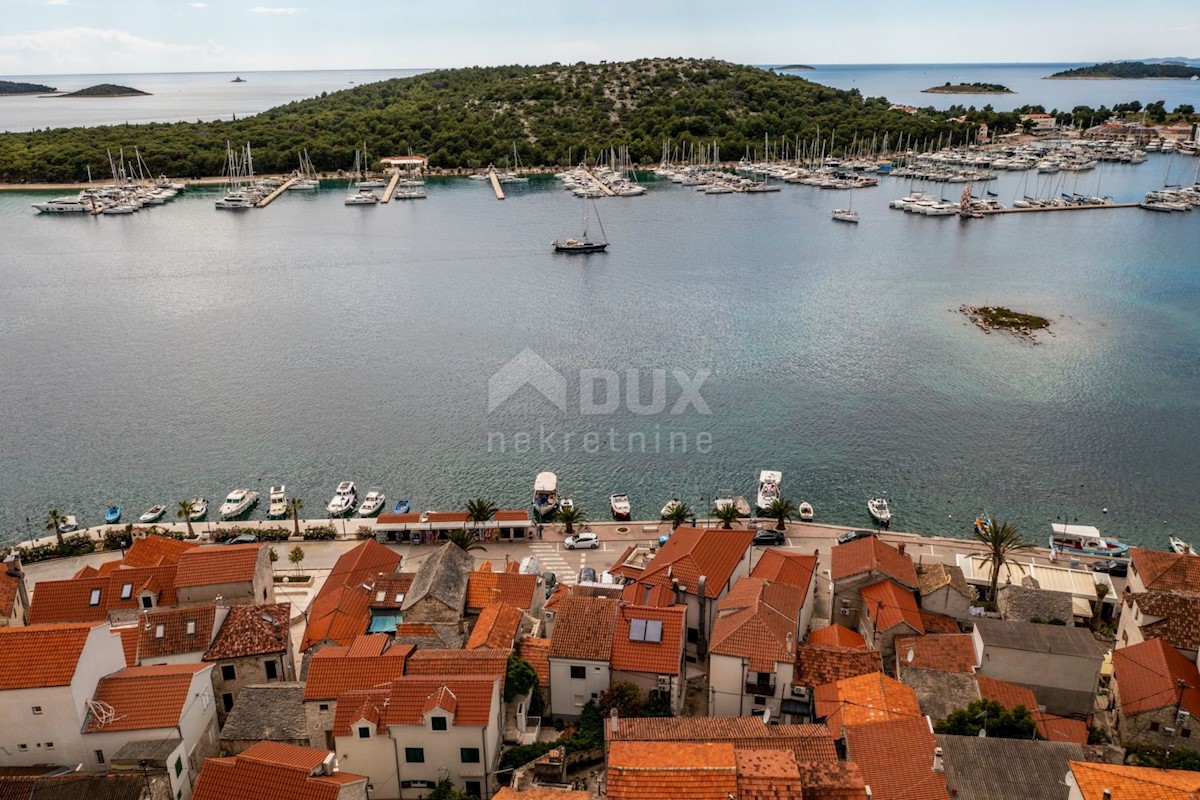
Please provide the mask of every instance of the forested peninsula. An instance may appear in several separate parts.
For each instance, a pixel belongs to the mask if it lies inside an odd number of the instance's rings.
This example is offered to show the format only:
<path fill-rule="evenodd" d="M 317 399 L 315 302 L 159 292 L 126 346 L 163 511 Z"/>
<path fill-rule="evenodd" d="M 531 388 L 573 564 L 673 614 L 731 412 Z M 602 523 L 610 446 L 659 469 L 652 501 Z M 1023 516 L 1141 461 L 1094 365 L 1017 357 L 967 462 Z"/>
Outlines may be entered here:
<path fill-rule="evenodd" d="M 320 172 L 351 168 L 355 147 L 364 142 L 373 157 L 413 152 L 427 155 L 433 168 L 477 168 L 511 159 L 515 145 L 522 165 L 557 165 L 624 144 L 635 162 L 657 164 L 664 144 L 719 145 L 723 158 L 736 159 L 771 140 L 830 141 L 837 150 L 887 133 L 892 143 L 902 134 L 916 141 L 965 137 L 982 120 L 998 133 L 1019 127 L 1019 114 L 983 110 L 958 123 L 949 119 L 967 111 L 961 107 L 912 115 L 890 109 L 888 100 L 822 86 L 796 76 L 714 60 L 644 59 L 635 62 L 453 69 L 369 84 L 280 106 L 249 118 L 227 121 L 72 128 L 0 135 L 0 182 L 81 181 L 90 167 L 93 175 L 108 174 L 107 151 L 136 146 L 153 170 L 177 177 L 220 175 L 224 169 L 227 141 L 252 144 L 256 170 L 261 174 L 292 171 L 303 147 Z"/>
<path fill-rule="evenodd" d="M 0 96 L 5 95 L 32 94 L 44 94 L 58 91 L 53 87 L 40 84 L 0 80 Z"/>
<path fill-rule="evenodd" d="M 1200 76 L 1200 68 L 1178 64 L 1133 62 L 1107 62 L 1063 71 L 1047 76 L 1051 79 L 1188 79 L 1194 76 Z"/>

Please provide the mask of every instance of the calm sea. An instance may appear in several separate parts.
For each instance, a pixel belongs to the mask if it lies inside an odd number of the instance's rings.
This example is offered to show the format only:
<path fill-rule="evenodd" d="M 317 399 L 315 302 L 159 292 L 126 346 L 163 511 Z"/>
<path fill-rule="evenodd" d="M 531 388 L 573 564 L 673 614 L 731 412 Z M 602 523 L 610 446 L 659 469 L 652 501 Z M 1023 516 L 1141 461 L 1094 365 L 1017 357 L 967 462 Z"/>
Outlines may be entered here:
<path fill-rule="evenodd" d="M 852 195 L 790 185 L 778 194 L 708 196 L 660 181 L 644 197 L 596 201 L 612 248 L 597 257 L 555 256 L 549 241 L 579 232 L 585 207 L 549 179 L 515 187 L 501 204 L 483 184 L 463 179 L 431 183 L 427 201 L 347 208 L 338 186 L 241 214 L 214 210 L 215 192 L 198 192 L 128 217 L 43 218 L 28 205 L 44 194 L 0 193 L 0 498 L 0 532 L 19 539 L 54 506 L 96 525 L 107 503 L 122 503 L 130 519 L 154 503 L 285 482 L 315 516 L 343 478 L 411 499 L 415 508 L 456 508 L 475 495 L 520 508 L 528 502 L 535 473 L 548 468 L 592 519 L 605 518 L 609 493 L 629 492 L 638 516 L 652 516 L 673 495 L 704 509 L 718 496 L 754 494 L 760 469 L 782 469 L 784 496 L 812 501 L 819 521 L 866 526 L 865 500 L 883 492 L 892 500 L 898 529 L 958 535 L 981 506 L 1041 540 L 1050 521 L 1065 515 L 1144 545 L 1165 546 L 1167 530 L 1194 535 L 1195 478 L 1200 472 L 1200 271 L 1200 217 L 1129 209 L 971 219 L 914 217 L 885 207 L 910 187 L 895 178 Z M 1165 180 L 1191 182 L 1198 161 L 1154 156 L 1141 166 L 1108 166 L 1056 188 L 1134 199 Z M 956 310 L 963 303 L 1003 304 L 1051 317 L 1053 333 L 1036 346 L 969 326 Z M 1007 203 L 1026 191 L 1025 176 L 1006 175 L 992 189 Z M 857 227 L 832 222 L 829 209 L 850 202 L 862 215 Z"/>

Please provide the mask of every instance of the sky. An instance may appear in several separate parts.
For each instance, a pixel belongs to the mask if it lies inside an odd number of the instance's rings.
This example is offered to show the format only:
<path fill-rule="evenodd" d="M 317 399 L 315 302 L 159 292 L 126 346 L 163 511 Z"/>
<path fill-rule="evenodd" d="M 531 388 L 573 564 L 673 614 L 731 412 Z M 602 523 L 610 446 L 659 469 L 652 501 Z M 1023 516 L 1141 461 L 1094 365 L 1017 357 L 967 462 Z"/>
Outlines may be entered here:
<path fill-rule="evenodd" d="M 745 3 L 711 0 L 449 0 L 419 3 L 408 0 L 3 0 L 4 23 L 0 30 L 0 75 L 324 69 L 385 69 L 614 60 L 656 56 L 714 57 L 746 64 L 1084 62 L 1166 56 L 1200 58 L 1200 4 L 1193 0 L 1157 0 L 1149 14 L 1126 1 L 1011 0 L 998 4 L 935 0 L 901 4 L 891 0 L 858 0 L 854 3 L 764 0 Z"/>

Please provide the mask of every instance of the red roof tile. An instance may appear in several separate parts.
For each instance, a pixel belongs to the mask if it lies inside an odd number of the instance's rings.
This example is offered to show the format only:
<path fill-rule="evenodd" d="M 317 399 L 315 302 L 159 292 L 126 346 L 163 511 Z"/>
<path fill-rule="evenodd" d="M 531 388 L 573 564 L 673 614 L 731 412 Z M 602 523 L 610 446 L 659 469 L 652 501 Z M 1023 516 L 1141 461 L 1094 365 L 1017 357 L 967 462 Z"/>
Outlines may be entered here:
<path fill-rule="evenodd" d="M 539 686 L 549 687 L 549 667 L 548 658 L 551 640 L 547 638 L 525 637 L 517 641 L 516 650 L 517 655 L 529 663 L 537 673 Z"/>
<path fill-rule="evenodd" d="M 0 627 L 0 690 L 52 687 L 69 685 L 73 679 L 80 658 L 94 625 L 88 624 L 57 624 L 32 627 Z"/>
<path fill-rule="evenodd" d="M 873 651 L 862 648 L 851 648 L 832 645 L 814 644 L 810 642 L 802 644 L 797 648 L 796 663 L 793 672 L 793 681 L 796 685 L 817 686 L 873 672 L 882 672 L 881 654 L 877 651 Z"/>
<path fill-rule="evenodd" d="M 871 673 L 815 687 L 814 692 L 818 717 L 825 718 L 827 726 L 836 734 L 845 725 L 876 723 L 889 720 L 922 717 L 916 695 L 912 688 L 881 673 Z"/>
<path fill-rule="evenodd" d="M 532 608 L 538 587 L 539 576 L 531 574 L 521 574 L 508 572 L 472 571 L 468 576 L 466 595 L 466 606 L 469 611 L 478 611 L 485 607 L 498 602 L 526 610 Z"/>
<path fill-rule="evenodd" d="M 265 544 L 258 543 L 195 548 L 184 553 L 179 557 L 175 588 L 183 588 L 254 581 L 259 555 L 266 548 Z"/>
<path fill-rule="evenodd" d="M 375 609 L 399 609 L 415 578 L 415 573 L 395 572 L 379 575 L 374 579 L 374 583 L 370 593 L 370 608 Z"/>
<path fill-rule="evenodd" d="M 482 649 L 471 651 L 449 649 L 423 648 L 411 654 L 406 663 L 406 675 L 415 676 L 462 675 L 493 677 L 503 677 L 506 673 L 509 652 L 504 650 Z"/>
<path fill-rule="evenodd" d="M 483 648 L 511 650 L 524 619 L 524 614 L 519 608 L 500 602 L 484 607 L 472 630 L 465 649 L 474 650 Z"/>
<path fill-rule="evenodd" d="M 609 747 L 607 769 L 607 797 L 611 800 L 725 800 L 729 797 L 737 797 L 737 765 L 733 745 L 726 743 L 678 743 L 614 742 Z"/>
<path fill-rule="evenodd" d="M 1143 639 L 1162 639 L 1181 650 L 1200 650 L 1200 595 L 1176 591 L 1167 592 L 1157 591 L 1124 596 L 1124 603 L 1129 610 L 1122 613 L 1130 613 L 1135 603 L 1141 618 L 1139 628 Z"/>
<path fill-rule="evenodd" d="M 310 660 L 305 687 L 304 697 L 305 701 L 333 699 L 346 692 L 359 689 L 369 689 L 403 675 L 407 659 L 413 652 L 412 645 L 389 645 L 386 633 L 359 637 L 351 646 L 331 646 L 318 651 Z M 355 655 L 350 654 L 356 644 Z"/>
<path fill-rule="evenodd" d="M 178 564 L 180 557 L 185 553 L 199 546 L 196 542 L 183 541 L 157 535 L 150 535 L 134 539 L 131 546 L 125 553 L 124 557 L 117 563 L 124 568 L 151 567 L 166 564 Z"/>
<path fill-rule="evenodd" d="M 895 641 L 896 652 L 901 667 L 938 670 L 950 672 L 973 673 L 977 665 L 972 635 L 967 634 L 941 634 L 897 637 Z"/>
<path fill-rule="evenodd" d="M 332 753 L 328 751 L 296 747 L 276 742 L 261 742 L 252 746 L 235 758 L 208 758 L 204 763 L 192 795 L 193 800 L 244 800 L 284 798 L 291 800 L 336 800 L 345 785 L 359 782 L 366 783 L 368 777 L 343 772 L 317 776 L 311 774 Z"/>
<path fill-rule="evenodd" d="M 805 800 L 868 800 L 864 781 L 858 766 L 852 762 L 836 761 L 831 763 L 821 762 L 800 762 L 801 778 L 805 793 Z"/>
<path fill-rule="evenodd" d="M 859 593 L 863 599 L 865 611 L 874 622 L 877 631 L 885 631 L 901 625 L 906 625 L 918 633 L 925 633 L 918 606 L 912 592 L 892 581 L 887 579 L 862 588 Z"/>
<path fill-rule="evenodd" d="M 807 641 L 812 644 L 821 644 L 857 648 L 866 648 L 866 642 L 863 636 L 856 631 L 839 624 L 833 624 L 811 631 L 808 635 Z"/>
<path fill-rule="evenodd" d="M 111 610 L 140 608 L 139 593 L 146 589 L 157 598 L 156 606 L 172 606 L 176 604 L 175 587 L 177 566 L 164 565 L 159 567 L 120 569 L 107 574 L 75 579 L 37 582 L 34 590 L 29 611 L 29 624 L 100 621 L 107 619 Z"/>
<path fill-rule="evenodd" d="M 785 583 L 800 588 L 805 595 L 808 593 L 812 577 L 817 567 L 818 559 L 816 555 L 808 555 L 767 548 L 752 570 L 751 577 L 761 578 L 778 583 Z"/>
<path fill-rule="evenodd" d="M 952 617 L 922 610 L 920 614 L 921 620 L 926 633 L 956 634 L 961 632 L 957 620 Z"/>
<path fill-rule="evenodd" d="M 466 524 L 469 520 L 469 515 L 466 511 L 446 512 L 435 512 L 431 511 L 426 514 L 426 521 L 431 524 L 444 523 Z"/>
<path fill-rule="evenodd" d="M 1031 690 L 1025 687 L 999 680 L 981 674 L 976 676 L 981 699 L 993 701 L 998 703 L 1007 708 L 1014 708 L 1021 706 L 1032 712 L 1038 708 L 1038 703 L 1035 696 Z"/>
<path fill-rule="evenodd" d="M 1177 553 L 1139 548 L 1131 548 L 1129 552 L 1133 568 L 1147 589 L 1157 591 L 1186 591 L 1200 593 L 1200 556 L 1176 554 Z"/>
<path fill-rule="evenodd" d="M 119 637 L 124 654 L 126 666 L 136 666 L 138 663 L 138 643 L 141 632 L 139 626 L 135 624 L 119 628 L 111 629 L 112 635 Z"/>
<path fill-rule="evenodd" d="M 557 608 L 549 657 L 608 662 L 611 655 L 617 608 L 619 601 L 607 598 L 569 595 L 560 600 Z"/>
<path fill-rule="evenodd" d="M 676 675 L 680 673 L 686 626 L 686 606 L 678 605 L 664 608 L 620 603 L 617 610 L 610 654 L 611 668 L 618 671 L 649 673 L 659 675 Z M 658 642 L 645 634 L 652 628 L 658 628 Z M 659 624 L 647 626 L 647 622 Z"/>
<path fill-rule="evenodd" d="M 1061 717 L 1036 710 L 1033 714 L 1036 726 L 1040 735 L 1048 741 L 1072 743 L 1083 745 L 1088 744 L 1089 732 L 1087 723 L 1083 720 Z"/>
<path fill-rule="evenodd" d="M 444 690 L 449 690 L 454 708 L 454 726 L 485 727 L 493 719 L 495 711 L 492 702 L 497 677 L 484 675 L 445 675 L 441 676 L 406 676 L 392 681 L 381 726 L 392 725 L 423 725 L 425 715 L 439 704 L 444 705 L 448 698 L 444 696 Z M 431 706 L 431 697 L 435 702 Z"/>
<path fill-rule="evenodd" d="M 492 520 L 498 522 L 530 522 L 529 512 L 522 510 L 505 510 L 501 509 L 494 512 L 492 516 Z"/>
<path fill-rule="evenodd" d="M 917 589 L 919 585 L 911 559 L 896 548 L 875 537 L 866 537 L 844 544 L 837 545 L 832 548 L 830 577 L 834 581 L 841 581 L 847 578 L 874 572 L 883 577 L 891 578 L 911 590 Z"/>
<path fill-rule="evenodd" d="M 721 595 L 750 546 L 754 532 L 749 530 L 727 530 L 702 528 L 680 527 L 673 532 L 665 544 L 661 546 L 638 580 L 644 583 L 672 584 L 672 580 L 678 580 L 681 587 L 692 594 L 696 594 L 699 576 L 706 576 L 706 597 L 716 599 Z"/>
<path fill-rule="evenodd" d="M 204 662 L 288 652 L 290 636 L 290 602 L 267 605 L 241 605 L 231 607 L 214 641 L 203 657 Z"/>
<path fill-rule="evenodd" d="M 137 622 L 138 638 L 138 660 L 194 652 L 204 652 L 212 640 L 216 609 L 212 604 L 181 608 L 150 610 L 143 611 Z"/>
<path fill-rule="evenodd" d="M 4 567 L 0 566 L 0 618 L 7 619 L 13 615 L 19 588 L 23 580 L 5 571 Z"/>
<path fill-rule="evenodd" d="M 378 575 L 398 572 L 401 564 L 401 556 L 373 539 L 367 539 L 339 557 L 322 588 L 322 593 L 344 586 L 373 586 Z"/>
<path fill-rule="evenodd" d="M 718 603 L 718 615 L 713 627 L 709 651 L 714 654 L 745 658 L 749 670 L 761 672 L 774 672 L 777 663 L 794 663 L 798 621 L 804 597 L 801 588 L 785 584 L 777 584 L 757 578 L 743 578 L 737 582 L 727 596 Z"/>
<path fill-rule="evenodd" d="M 201 664 L 167 665 L 130 667 L 100 680 L 93 698 L 99 703 L 107 704 L 114 712 L 113 720 L 105 722 L 90 712 L 84 725 L 84 733 L 172 728 L 178 725 L 190 699 L 192 682 L 197 673 L 211 669 L 211 665 Z"/>
<path fill-rule="evenodd" d="M 621 601 L 636 605 L 665 607 L 675 605 L 675 594 L 670 586 L 661 584 L 652 584 L 628 583 L 622 590 Z"/>
<path fill-rule="evenodd" d="M 328 593 L 322 592 L 310 605 L 307 623 L 300 650 L 306 650 L 319 642 L 326 641 L 347 644 L 367 631 L 370 621 L 370 604 L 372 595 L 366 589 L 341 586 Z"/>
<path fill-rule="evenodd" d="M 1122 713 L 1126 716 L 1178 704 L 1195 716 L 1200 716 L 1200 677 L 1195 664 L 1184 657 L 1174 648 L 1162 640 L 1153 639 L 1135 645 L 1113 650 L 1114 677 L 1117 683 Z"/>
<path fill-rule="evenodd" d="M 848 725 L 846 733 L 847 759 L 858 764 L 866 784 L 871 787 L 873 800 L 949 800 L 944 774 L 932 770 L 936 741 L 925 718 L 898 719 L 863 725 Z"/>
<path fill-rule="evenodd" d="M 1103 800 L 1110 797 L 1114 800 L 1134 799 L 1139 800 L 1196 800 L 1200 795 L 1200 773 L 1186 770 L 1169 770 L 1109 764 L 1071 761 L 1069 765 L 1083 800 Z"/>
<path fill-rule="evenodd" d="M 736 750 L 735 754 L 738 791 L 737 796 L 739 800 L 804 800 L 804 792 L 800 778 L 800 768 L 792 754 L 777 750 Z"/>
<path fill-rule="evenodd" d="M 604 734 L 609 742 L 724 742 L 732 744 L 736 749 L 774 749 L 792 752 L 799 761 L 834 761 L 837 757 L 834 741 L 825 725 L 766 725 L 760 718 L 748 717 L 661 717 L 619 718 L 616 732 L 606 725 Z"/>

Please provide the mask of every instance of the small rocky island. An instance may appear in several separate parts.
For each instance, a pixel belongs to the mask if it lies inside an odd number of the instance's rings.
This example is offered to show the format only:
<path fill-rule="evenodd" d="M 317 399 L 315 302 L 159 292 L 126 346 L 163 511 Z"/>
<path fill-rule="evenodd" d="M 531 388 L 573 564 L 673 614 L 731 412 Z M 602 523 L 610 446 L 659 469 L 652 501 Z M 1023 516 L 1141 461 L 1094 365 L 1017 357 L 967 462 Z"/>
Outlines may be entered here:
<path fill-rule="evenodd" d="M 1083 79 L 1106 80 L 1132 79 L 1136 80 L 1149 79 L 1195 79 L 1200 76 L 1200 68 L 1177 63 L 1112 62 L 1098 64 L 1061 71 L 1048 76 L 1048 79 Z"/>
<path fill-rule="evenodd" d="M 801 64 L 790 64 L 786 65 L 778 66 L 774 68 L 777 71 L 811 71 L 815 70 L 815 67 Z"/>
<path fill-rule="evenodd" d="M 142 91 L 129 87 L 111 84 L 100 84 L 63 95 L 65 97 L 114 97 L 147 96 L 151 93 Z"/>
<path fill-rule="evenodd" d="M 1050 324 L 1048 319 L 1035 315 L 1017 312 L 1005 307 L 997 306 L 976 306 L 964 305 L 958 310 L 984 332 L 989 334 L 994 330 L 1006 331 L 1037 344 L 1036 331 L 1048 329 Z"/>
<path fill-rule="evenodd" d="M 955 94 L 1011 94 L 1015 93 L 1009 88 L 999 84 L 985 83 L 981 82 L 952 84 L 947 82 L 941 86 L 933 87 L 922 90 L 923 93 Z"/>
<path fill-rule="evenodd" d="M 8 81 L 4 80 L 0 80 L 0 96 L 5 95 L 38 94 L 48 94 L 58 91 L 53 87 L 40 84 Z"/>

